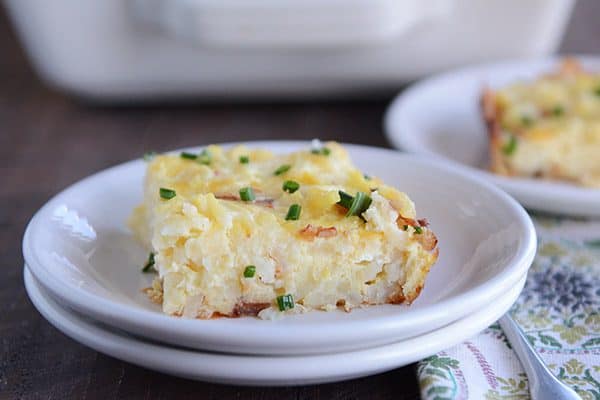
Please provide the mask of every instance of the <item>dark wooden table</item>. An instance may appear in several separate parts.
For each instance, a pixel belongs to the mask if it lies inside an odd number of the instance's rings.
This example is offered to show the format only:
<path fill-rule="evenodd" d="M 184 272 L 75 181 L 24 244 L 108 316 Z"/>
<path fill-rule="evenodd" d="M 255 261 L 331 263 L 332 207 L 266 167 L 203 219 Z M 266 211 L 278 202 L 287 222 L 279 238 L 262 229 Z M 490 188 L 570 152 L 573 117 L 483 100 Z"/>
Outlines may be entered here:
<path fill-rule="evenodd" d="M 131 398 L 298 399 L 330 398 L 409 399 L 418 398 L 418 388 L 413 365 L 371 377 L 344 382 L 314 386 L 279 388 L 247 388 L 195 382 L 166 376 L 102 355 L 66 337 L 43 319 L 28 301 L 22 282 L 23 261 L 20 244 L 25 225 L 34 212 L 53 194 L 75 181 L 103 168 L 137 157 L 148 149 L 159 150 L 216 142 L 264 139 L 310 139 L 314 137 L 388 147 L 381 128 L 382 116 L 389 99 L 373 101 L 320 103 L 211 105 L 127 108 L 98 108 L 83 105 L 45 87 L 32 72 L 1 10 L 0 11 L 0 363 L 0 399 L 94 398 Z M 580 0 L 563 44 L 563 51 L 600 53 L 600 3 L 596 0 Z"/>

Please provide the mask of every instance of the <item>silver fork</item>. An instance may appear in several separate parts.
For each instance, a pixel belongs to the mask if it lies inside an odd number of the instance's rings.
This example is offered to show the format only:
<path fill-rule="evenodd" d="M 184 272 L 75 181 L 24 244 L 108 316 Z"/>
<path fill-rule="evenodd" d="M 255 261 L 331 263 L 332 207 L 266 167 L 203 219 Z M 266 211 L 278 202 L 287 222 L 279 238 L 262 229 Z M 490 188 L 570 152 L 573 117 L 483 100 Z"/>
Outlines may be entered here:
<path fill-rule="evenodd" d="M 548 399 L 563 400 L 581 400 L 580 396 L 572 389 L 556 378 L 544 363 L 529 342 L 521 329 L 510 315 L 507 313 L 498 320 L 501 327 L 522 365 L 528 378 L 530 395 L 533 400 L 544 400 Z"/>

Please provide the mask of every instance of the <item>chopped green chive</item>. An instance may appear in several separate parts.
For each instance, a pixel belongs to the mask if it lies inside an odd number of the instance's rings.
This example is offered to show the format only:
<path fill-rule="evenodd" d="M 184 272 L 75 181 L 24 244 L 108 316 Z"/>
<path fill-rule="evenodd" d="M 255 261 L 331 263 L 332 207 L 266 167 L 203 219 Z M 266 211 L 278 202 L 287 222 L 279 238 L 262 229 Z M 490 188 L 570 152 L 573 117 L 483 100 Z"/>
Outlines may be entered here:
<path fill-rule="evenodd" d="M 293 296 L 291 294 L 287 294 L 283 295 L 277 296 L 277 304 L 280 311 L 284 311 L 295 308 L 294 307 L 294 303 Z"/>
<path fill-rule="evenodd" d="M 365 174 L 363 176 L 365 180 L 371 180 L 371 177 L 369 175 Z"/>
<path fill-rule="evenodd" d="M 241 200 L 244 201 L 251 201 L 255 200 L 255 195 L 252 188 L 250 187 L 243 187 L 245 188 L 241 188 L 239 192 Z"/>
<path fill-rule="evenodd" d="M 422 227 L 418 226 L 414 226 L 416 227 L 413 227 L 415 231 L 415 233 L 420 234 L 422 234 L 423 230 L 422 231 Z"/>
<path fill-rule="evenodd" d="M 562 106 L 558 105 L 552 109 L 552 115 L 558 117 L 564 114 L 564 109 Z"/>
<path fill-rule="evenodd" d="M 250 278 L 254 277 L 256 271 L 256 267 L 254 265 L 250 265 L 245 267 L 244 272 L 243 274 L 245 278 Z"/>
<path fill-rule="evenodd" d="M 292 166 L 288 164 L 284 164 L 279 167 L 274 171 L 274 175 L 281 175 L 288 171 L 291 167 Z"/>
<path fill-rule="evenodd" d="M 290 194 L 293 193 L 299 189 L 300 185 L 296 181 L 290 180 L 288 180 L 284 182 L 282 187 L 283 191 L 289 192 Z"/>
<path fill-rule="evenodd" d="M 240 156 L 239 159 L 240 164 L 248 164 L 249 162 L 249 156 Z"/>
<path fill-rule="evenodd" d="M 351 206 L 348 209 L 346 216 L 361 216 L 363 212 L 365 212 L 371 204 L 372 200 L 368 195 L 362 192 L 357 192 L 356 196 L 353 198 Z"/>
<path fill-rule="evenodd" d="M 403 230 L 406 231 L 407 231 L 409 226 L 407 225 L 403 225 Z"/>
<path fill-rule="evenodd" d="M 176 195 L 176 194 L 175 190 L 170 189 L 166 188 L 160 188 L 159 191 L 160 197 L 167 200 L 174 198 Z"/>
<path fill-rule="evenodd" d="M 330 155 L 331 151 L 330 149 L 326 147 L 323 147 L 319 149 L 316 148 L 311 150 L 311 154 L 322 155 L 326 156 Z"/>
<path fill-rule="evenodd" d="M 193 160 L 197 159 L 198 156 L 195 154 L 187 152 L 181 152 L 180 155 L 180 157 L 186 159 Z"/>
<path fill-rule="evenodd" d="M 600 97 L 600 86 L 596 88 L 595 87 L 594 91 L 593 91 L 596 96 Z"/>
<path fill-rule="evenodd" d="M 523 116 L 521 116 L 521 122 L 523 126 L 528 127 L 532 125 L 533 121 L 534 120 L 530 117 L 525 115 Z"/>
<path fill-rule="evenodd" d="M 298 204 L 292 204 L 289 208 L 287 214 L 285 218 L 285 220 L 298 220 L 300 216 L 301 210 L 301 206 Z"/>
<path fill-rule="evenodd" d="M 352 204 L 353 198 L 353 196 L 352 196 L 347 193 L 340 190 L 338 193 L 340 197 L 340 200 L 335 204 L 338 204 L 343 207 L 349 209 Z"/>
<path fill-rule="evenodd" d="M 502 152 L 507 155 L 511 155 L 516 151 L 517 145 L 517 141 L 516 137 L 511 135 L 510 138 L 507 143 L 506 142 L 502 148 Z"/>
<path fill-rule="evenodd" d="M 144 161 L 149 161 L 153 159 L 156 155 L 157 153 L 153 151 L 149 151 L 149 152 L 144 153 L 143 158 Z"/>
<path fill-rule="evenodd" d="M 155 265 L 155 258 L 154 253 L 151 252 L 147 261 L 142 270 L 143 273 L 151 272 L 151 268 Z"/>
<path fill-rule="evenodd" d="M 212 158 L 212 156 L 208 150 L 204 149 L 197 157 L 197 162 L 204 165 L 210 165 Z"/>

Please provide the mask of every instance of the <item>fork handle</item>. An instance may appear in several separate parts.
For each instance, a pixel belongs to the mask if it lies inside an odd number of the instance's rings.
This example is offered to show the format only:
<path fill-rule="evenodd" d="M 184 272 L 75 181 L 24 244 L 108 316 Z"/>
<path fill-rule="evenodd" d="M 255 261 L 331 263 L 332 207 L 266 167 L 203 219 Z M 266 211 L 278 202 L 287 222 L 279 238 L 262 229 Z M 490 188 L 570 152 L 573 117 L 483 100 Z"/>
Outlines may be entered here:
<path fill-rule="evenodd" d="M 540 399 L 547 399 L 582 400 L 576 392 L 554 376 L 534 349 L 527 339 L 524 333 L 511 316 L 507 313 L 498 320 L 503 331 L 520 361 L 528 377 L 530 393 L 533 400 Z"/>

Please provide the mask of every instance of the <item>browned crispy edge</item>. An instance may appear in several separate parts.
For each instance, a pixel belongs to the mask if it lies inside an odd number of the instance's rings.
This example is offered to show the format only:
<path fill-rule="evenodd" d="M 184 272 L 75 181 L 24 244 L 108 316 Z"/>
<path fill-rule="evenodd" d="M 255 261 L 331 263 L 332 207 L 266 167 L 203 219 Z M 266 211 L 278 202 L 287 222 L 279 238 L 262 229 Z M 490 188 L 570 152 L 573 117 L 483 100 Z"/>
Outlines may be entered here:
<path fill-rule="evenodd" d="M 428 274 L 431 267 L 436 263 L 439 256 L 439 249 L 437 246 L 438 240 L 435 234 L 431 230 L 427 229 L 418 238 L 418 240 L 424 249 L 432 254 L 434 257 L 433 259 L 427 268 L 426 275 Z M 392 304 L 401 304 L 405 303 L 409 305 L 419 296 L 424 286 L 424 282 L 415 289 L 414 293 L 405 294 L 402 288 L 402 284 L 398 283 L 396 292 L 391 295 L 387 300 L 387 303 Z"/>
<path fill-rule="evenodd" d="M 503 159 L 500 126 L 500 110 L 496 102 L 494 93 L 490 88 L 485 87 L 482 92 L 481 100 L 480 101 L 483 118 L 487 129 L 489 144 L 489 154 L 490 158 L 489 163 L 489 168 L 492 172 L 503 175 L 514 175 Z"/>

